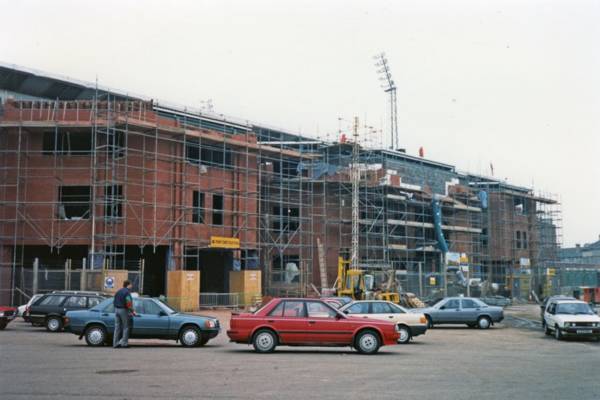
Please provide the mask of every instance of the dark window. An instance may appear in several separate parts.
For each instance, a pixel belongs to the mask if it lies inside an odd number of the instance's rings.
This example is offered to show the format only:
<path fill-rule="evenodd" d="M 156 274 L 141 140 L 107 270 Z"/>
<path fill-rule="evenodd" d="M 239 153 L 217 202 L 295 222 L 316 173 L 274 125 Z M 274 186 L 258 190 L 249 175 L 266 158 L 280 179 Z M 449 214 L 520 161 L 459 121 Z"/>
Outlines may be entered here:
<path fill-rule="evenodd" d="M 87 155 L 91 154 L 92 146 L 92 136 L 91 132 L 62 132 L 50 131 L 43 133 L 43 155 L 50 155 L 58 154 L 67 155 Z"/>
<path fill-rule="evenodd" d="M 40 302 L 40 305 L 54 306 L 58 306 L 62 303 L 66 296 L 48 296 Z"/>
<path fill-rule="evenodd" d="M 188 162 L 210 166 L 229 169 L 233 167 L 233 158 L 231 149 L 221 146 L 213 146 L 206 144 L 201 144 L 196 140 L 191 140 L 186 143 L 186 158 Z"/>
<path fill-rule="evenodd" d="M 273 169 L 274 173 L 280 174 L 283 176 L 290 177 L 297 176 L 299 172 L 298 169 L 298 162 L 294 161 L 286 160 L 274 160 L 273 163 Z"/>
<path fill-rule="evenodd" d="M 299 208 L 285 207 L 273 207 L 273 216 L 272 229 L 276 230 L 289 231 L 296 231 L 299 227 Z"/>
<path fill-rule="evenodd" d="M 285 304 L 283 314 L 284 317 L 298 317 L 302 318 L 306 317 L 306 312 L 304 302 L 300 301 L 285 301 Z"/>
<path fill-rule="evenodd" d="M 521 233 L 520 231 L 516 231 L 516 247 L 517 249 L 521 249 Z"/>
<path fill-rule="evenodd" d="M 525 198 L 519 197 L 514 197 L 513 199 L 513 203 L 514 209 L 516 214 L 520 215 L 524 215 L 528 213 L 527 204 L 527 202 Z"/>
<path fill-rule="evenodd" d="M 58 213 L 60 219 L 88 219 L 90 216 L 90 206 L 91 188 L 88 186 L 59 186 L 59 206 Z"/>
<path fill-rule="evenodd" d="M 223 195 L 215 194 L 213 194 L 213 206 L 212 221 L 213 225 L 223 225 Z"/>
<path fill-rule="evenodd" d="M 123 199 L 123 191 L 121 185 L 113 185 L 105 187 L 105 214 L 104 212 L 106 218 L 120 218 L 124 215 L 122 213 L 123 209 L 122 207 Z"/>
<path fill-rule="evenodd" d="M 194 223 L 204 223 L 204 216 L 205 198 L 205 194 L 198 191 L 193 191 L 193 198 L 192 221 Z"/>
<path fill-rule="evenodd" d="M 522 234 L 522 247 L 523 249 L 527 249 L 528 247 L 527 236 L 527 232 L 523 231 Z"/>
<path fill-rule="evenodd" d="M 86 308 L 86 297 L 82 296 L 72 296 L 68 298 L 64 304 L 65 309 L 66 308 Z"/>

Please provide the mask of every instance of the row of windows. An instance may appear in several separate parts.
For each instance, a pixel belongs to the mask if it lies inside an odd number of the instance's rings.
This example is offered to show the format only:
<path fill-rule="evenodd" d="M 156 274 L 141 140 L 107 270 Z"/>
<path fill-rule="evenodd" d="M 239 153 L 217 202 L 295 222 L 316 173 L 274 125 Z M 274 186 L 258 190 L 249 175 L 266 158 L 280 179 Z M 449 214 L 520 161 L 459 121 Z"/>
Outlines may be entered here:
<path fill-rule="evenodd" d="M 59 186 L 59 195 L 58 218 L 66 220 L 72 220 L 89 219 L 90 215 L 92 187 L 88 186 Z M 122 185 L 109 185 L 104 188 L 104 217 L 109 218 L 123 218 L 123 206 L 124 198 Z M 195 223 L 206 223 L 205 210 L 205 194 L 194 190 L 193 195 L 192 220 Z M 220 194 L 213 194 L 212 201 L 212 225 L 223 225 L 224 221 L 224 197 Z"/>

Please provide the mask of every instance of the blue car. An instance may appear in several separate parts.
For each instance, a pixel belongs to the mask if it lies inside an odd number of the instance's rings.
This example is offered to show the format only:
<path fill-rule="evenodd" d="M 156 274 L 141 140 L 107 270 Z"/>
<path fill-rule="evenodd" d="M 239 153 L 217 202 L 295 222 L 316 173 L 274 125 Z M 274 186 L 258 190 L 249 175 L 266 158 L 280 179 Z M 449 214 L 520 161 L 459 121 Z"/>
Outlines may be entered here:
<path fill-rule="evenodd" d="M 178 341 L 185 347 L 203 346 L 211 339 L 217 336 L 220 330 L 220 324 L 217 318 L 180 313 L 172 308 L 167 304 L 156 298 L 142 297 L 134 297 L 133 305 L 137 315 L 132 318 L 133 323 L 129 338 L 138 339 L 161 339 Z M 65 330 L 78 335 L 80 340 L 84 337 L 89 346 L 101 346 L 111 343 L 114 330 L 114 322 L 115 316 L 114 312 L 113 299 L 110 298 L 87 310 L 68 311 L 64 318 Z"/>

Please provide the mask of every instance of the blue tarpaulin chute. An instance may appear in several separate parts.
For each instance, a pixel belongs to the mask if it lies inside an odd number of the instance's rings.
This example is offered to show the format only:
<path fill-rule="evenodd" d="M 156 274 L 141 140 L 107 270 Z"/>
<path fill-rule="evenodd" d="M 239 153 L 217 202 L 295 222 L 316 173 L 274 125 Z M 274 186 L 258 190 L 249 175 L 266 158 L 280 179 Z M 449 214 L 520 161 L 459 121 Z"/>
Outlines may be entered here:
<path fill-rule="evenodd" d="M 448 246 L 443 233 L 442 228 L 442 214 L 440 201 L 434 198 L 432 201 L 433 218 L 434 222 L 434 227 L 436 235 L 438 242 L 438 246 L 442 253 L 448 253 Z"/>
<path fill-rule="evenodd" d="M 486 191 L 481 191 L 478 193 L 478 197 L 481 204 L 481 208 L 486 209 L 488 208 L 488 195 Z"/>

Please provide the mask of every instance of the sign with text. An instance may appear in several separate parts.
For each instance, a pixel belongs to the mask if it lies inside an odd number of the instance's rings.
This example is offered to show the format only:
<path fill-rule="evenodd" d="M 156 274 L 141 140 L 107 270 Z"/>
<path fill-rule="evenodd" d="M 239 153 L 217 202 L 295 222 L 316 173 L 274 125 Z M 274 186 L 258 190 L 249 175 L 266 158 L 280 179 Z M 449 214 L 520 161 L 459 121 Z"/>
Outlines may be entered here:
<path fill-rule="evenodd" d="M 210 246 L 208 247 L 215 248 L 219 248 L 236 249 L 240 248 L 240 241 L 238 238 L 228 237 L 211 236 L 210 241 Z"/>

